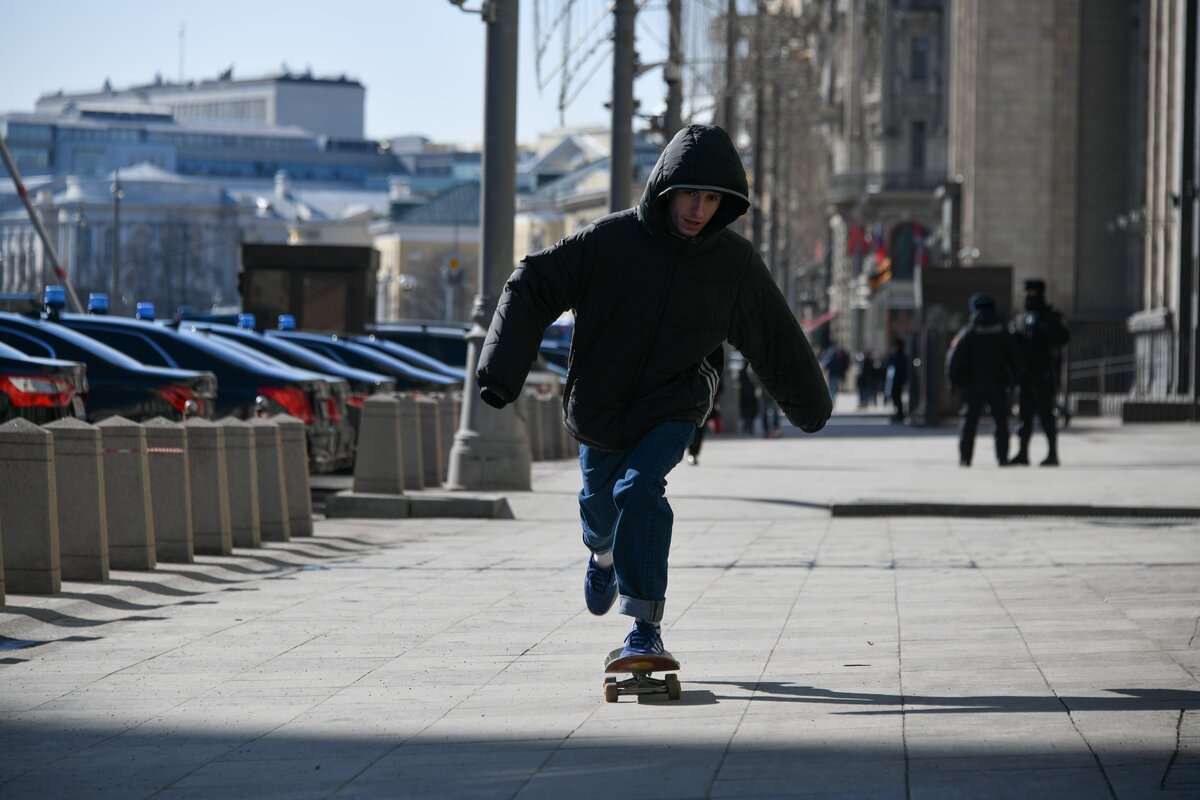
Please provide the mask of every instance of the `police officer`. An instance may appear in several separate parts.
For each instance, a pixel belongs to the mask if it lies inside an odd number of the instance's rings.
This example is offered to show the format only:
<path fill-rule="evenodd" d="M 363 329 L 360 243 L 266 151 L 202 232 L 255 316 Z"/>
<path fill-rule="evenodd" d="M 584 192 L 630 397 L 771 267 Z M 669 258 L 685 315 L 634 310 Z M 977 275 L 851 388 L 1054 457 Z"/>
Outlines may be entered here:
<path fill-rule="evenodd" d="M 1017 339 L 1024 366 L 1019 376 L 1019 406 L 1020 426 L 1018 430 L 1019 450 L 1010 463 L 1020 465 L 1030 464 L 1028 450 L 1036 416 L 1048 441 L 1049 451 L 1047 457 L 1041 462 L 1042 466 L 1059 466 L 1056 425 L 1054 420 L 1055 376 L 1059 349 L 1069 341 L 1069 332 L 1059 311 L 1045 302 L 1045 282 L 1039 278 L 1024 281 L 1024 312 L 1017 315 L 1010 324 L 1010 329 Z"/>
<path fill-rule="evenodd" d="M 989 407 L 995 426 L 995 455 L 1000 466 L 1007 465 L 1009 440 L 1008 417 L 1009 403 L 1007 390 L 1017 371 L 1020 357 L 1012 336 L 997 314 L 994 299 L 985 293 L 976 293 L 969 301 L 971 316 L 969 323 L 961 329 L 952 341 L 947 357 L 946 373 L 949 381 L 961 392 L 963 420 L 959 443 L 960 466 L 971 466 L 977 425 L 984 406 Z"/>

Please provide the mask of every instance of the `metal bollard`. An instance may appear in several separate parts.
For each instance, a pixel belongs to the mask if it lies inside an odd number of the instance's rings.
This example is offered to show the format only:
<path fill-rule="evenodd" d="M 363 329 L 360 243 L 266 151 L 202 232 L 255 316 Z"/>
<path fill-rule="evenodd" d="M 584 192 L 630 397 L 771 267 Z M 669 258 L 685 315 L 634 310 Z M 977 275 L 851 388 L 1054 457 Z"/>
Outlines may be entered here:
<path fill-rule="evenodd" d="M 147 458 L 150 480 L 149 489 L 154 522 L 156 558 L 161 562 L 190 563 L 194 561 L 194 548 L 186 429 L 181 424 L 161 417 L 157 417 L 143 423 L 147 445 Z"/>
<path fill-rule="evenodd" d="M 141 425 L 119 415 L 102 420 L 96 427 L 101 431 L 104 454 L 105 503 L 106 507 L 110 565 L 111 569 L 152 570 L 156 564 L 155 533 L 146 448 L 146 434 Z"/>
<path fill-rule="evenodd" d="M 61 575 L 56 488 L 53 461 L 52 434 L 25 419 L 17 418 L 0 426 L 0 532 L 5 589 L 10 593 L 51 594 L 61 590 Z"/>
<path fill-rule="evenodd" d="M 313 516 L 311 502 L 311 487 L 309 478 L 306 427 L 301 420 L 286 414 L 277 414 L 268 419 L 280 427 L 281 457 L 286 488 L 286 505 L 291 536 L 311 536 L 313 532 Z"/>
<path fill-rule="evenodd" d="M 52 434 L 57 502 L 61 576 L 63 580 L 107 581 L 110 569 L 102 455 L 101 433 L 96 427 L 73 417 L 67 417 L 48 424 L 43 427 Z"/>
<path fill-rule="evenodd" d="M 187 434 L 193 534 L 193 549 L 195 554 L 226 555 L 232 554 L 232 533 L 227 468 L 225 452 L 224 429 L 210 420 L 192 417 L 183 423 Z"/>
<path fill-rule="evenodd" d="M 353 482 L 354 493 L 403 494 L 405 483 L 399 400 L 395 395 L 378 394 L 368 397 L 363 406 L 358 436 Z"/>
<path fill-rule="evenodd" d="M 261 546 L 261 526 L 259 512 L 258 472 L 253 430 L 248 423 L 235 417 L 225 417 L 215 423 L 223 429 L 230 513 L 232 547 L 256 548 Z"/>
<path fill-rule="evenodd" d="M 288 541 L 291 537 L 290 518 L 288 513 L 287 486 L 284 471 L 280 430 L 278 424 L 266 419 L 256 418 L 248 422 L 254 432 L 258 472 L 259 508 L 262 541 Z"/>

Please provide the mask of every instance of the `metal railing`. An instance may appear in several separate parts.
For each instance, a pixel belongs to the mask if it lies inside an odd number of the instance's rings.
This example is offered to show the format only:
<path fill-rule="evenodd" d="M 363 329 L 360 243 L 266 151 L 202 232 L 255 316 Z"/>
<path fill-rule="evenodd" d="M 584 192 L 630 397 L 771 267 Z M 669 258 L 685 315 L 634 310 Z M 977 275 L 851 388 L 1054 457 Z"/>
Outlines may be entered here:
<path fill-rule="evenodd" d="M 1064 401 L 1069 409 L 1083 415 L 1120 415 L 1122 405 L 1135 386 L 1137 370 L 1137 359 L 1134 352 L 1134 341 L 1124 322 L 1111 320 L 1097 321 L 1073 320 L 1070 325 L 1072 338 L 1064 353 L 1062 378 L 1064 387 Z"/>

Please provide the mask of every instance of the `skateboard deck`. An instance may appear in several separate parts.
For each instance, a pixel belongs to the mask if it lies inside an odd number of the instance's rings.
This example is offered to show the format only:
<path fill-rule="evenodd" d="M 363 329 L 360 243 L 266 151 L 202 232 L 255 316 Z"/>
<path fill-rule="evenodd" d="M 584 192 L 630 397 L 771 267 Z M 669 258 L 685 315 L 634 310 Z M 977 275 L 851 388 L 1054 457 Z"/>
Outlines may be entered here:
<path fill-rule="evenodd" d="M 671 701 L 681 697 L 681 688 L 678 676 L 672 673 L 666 675 L 661 679 L 651 677 L 651 673 L 680 669 L 680 664 L 670 653 L 665 651 L 659 655 L 636 655 L 622 658 L 621 654 L 624 648 L 616 648 L 609 653 L 605 660 L 605 672 L 611 674 L 604 680 L 604 694 L 607 702 L 616 702 L 622 694 L 642 695 L 655 694 L 666 694 Z M 610 673 L 622 674 L 629 673 L 632 677 L 620 680 Z"/>

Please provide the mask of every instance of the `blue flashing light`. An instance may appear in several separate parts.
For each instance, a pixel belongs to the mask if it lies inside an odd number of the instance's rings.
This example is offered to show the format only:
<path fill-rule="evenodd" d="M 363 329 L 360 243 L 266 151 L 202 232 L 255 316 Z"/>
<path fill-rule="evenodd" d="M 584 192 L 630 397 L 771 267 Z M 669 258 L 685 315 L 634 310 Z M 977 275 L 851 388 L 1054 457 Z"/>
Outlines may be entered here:
<path fill-rule="evenodd" d="M 87 309 L 88 313 L 101 315 L 109 313 L 109 300 L 106 293 L 98 292 L 94 292 L 89 294 Z"/>
<path fill-rule="evenodd" d="M 137 302 L 135 317 L 140 320 L 153 321 L 155 318 L 155 303 L 147 301 Z"/>
<path fill-rule="evenodd" d="M 237 327 L 239 328 L 253 330 L 256 326 L 256 316 L 252 313 L 239 313 L 237 317 Z"/>
<path fill-rule="evenodd" d="M 278 315 L 278 330 L 290 331 L 296 329 L 296 321 L 294 316 L 289 314 Z"/>
<path fill-rule="evenodd" d="M 44 305 L 48 308 L 56 311 L 60 311 L 65 308 L 66 302 L 66 292 L 64 287 L 60 285 L 47 285 L 44 291 Z"/>

